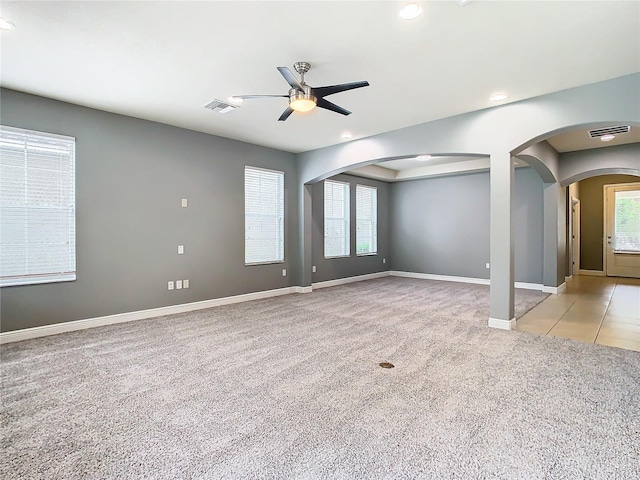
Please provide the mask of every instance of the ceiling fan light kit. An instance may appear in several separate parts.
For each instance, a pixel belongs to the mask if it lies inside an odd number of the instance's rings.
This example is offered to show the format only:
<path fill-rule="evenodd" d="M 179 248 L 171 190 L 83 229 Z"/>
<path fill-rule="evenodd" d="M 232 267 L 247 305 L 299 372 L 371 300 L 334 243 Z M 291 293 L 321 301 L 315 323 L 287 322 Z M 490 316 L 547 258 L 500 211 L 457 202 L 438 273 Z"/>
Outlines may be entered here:
<path fill-rule="evenodd" d="M 359 88 L 369 86 L 367 81 L 354 82 L 314 88 L 306 84 L 304 76 L 312 66 L 307 62 L 296 62 L 293 67 L 300 76 L 300 80 L 298 80 L 288 67 L 277 67 L 279 72 L 291 87 L 287 95 L 242 95 L 230 97 L 236 99 L 245 99 L 268 98 L 279 97 L 288 98 L 289 104 L 278 120 L 285 121 L 294 111 L 303 113 L 311 111 L 317 107 L 332 111 L 346 116 L 352 113 L 351 112 L 325 99 L 324 97 L 345 91 Z"/>

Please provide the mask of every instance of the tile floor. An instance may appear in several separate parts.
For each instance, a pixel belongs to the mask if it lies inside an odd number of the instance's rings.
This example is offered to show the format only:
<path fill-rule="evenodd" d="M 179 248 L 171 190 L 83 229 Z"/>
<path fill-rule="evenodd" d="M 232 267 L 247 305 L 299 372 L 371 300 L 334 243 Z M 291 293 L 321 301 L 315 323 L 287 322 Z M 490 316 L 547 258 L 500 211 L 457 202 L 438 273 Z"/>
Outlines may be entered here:
<path fill-rule="evenodd" d="M 541 334 L 561 337 L 633 350 L 640 351 L 640 279 L 628 278 L 581 276 L 575 276 L 567 282 L 567 288 L 562 294 L 550 296 L 518 320 L 516 329 Z"/>

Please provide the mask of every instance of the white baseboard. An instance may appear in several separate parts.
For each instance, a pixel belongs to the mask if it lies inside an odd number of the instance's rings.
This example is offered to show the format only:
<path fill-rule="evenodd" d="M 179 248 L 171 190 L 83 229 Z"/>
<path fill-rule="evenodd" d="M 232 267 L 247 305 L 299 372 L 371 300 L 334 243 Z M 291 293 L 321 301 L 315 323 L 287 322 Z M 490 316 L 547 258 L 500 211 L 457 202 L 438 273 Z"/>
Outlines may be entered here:
<path fill-rule="evenodd" d="M 555 294 L 559 294 L 565 291 L 567 286 L 565 281 L 559 286 L 555 287 L 549 286 L 544 286 L 543 285 L 542 292 L 547 293 Z"/>
<path fill-rule="evenodd" d="M 294 293 L 311 293 L 313 289 L 313 287 L 311 286 L 301 287 L 303 286 L 295 286 L 290 288 L 294 289 Z"/>
<path fill-rule="evenodd" d="M 569 275 L 571 276 L 565 276 L 565 282 L 568 281 L 569 281 L 573 279 L 573 275 Z"/>
<path fill-rule="evenodd" d="M 489 317 L 488 326 L 492 328 L 507 330 L 511 330 L 515 329 L 516 325 L 516 319 L 514 318 L 510 320 L 497 319 Z"/>
<path fill-rule="evenodd" d="M 490 280 L 486 279 L 471 277 L 463 277 L 420 273 L 397 271 L 391 271 L 390 274 L 394 276 L 409 278 L 425 279 L 432 280 L 475 284 L 490 285 Z M 523 289 L 542 291 L 543 289 L 543 285 L 534 283 L 522 282 L 514 282 L 514 288 Z"/>
<path fill-rule="evenodd" d="M 311 287 L 294 287 L 269 290 L 202 301 L 156 308 L 73 321 L 0 333 L 0 344 L 3 344 L 52 335 L 97 327 L 145 319 L 166 315 L 181 313 L 243 302 L 279 296 L 294 293 L 305 293 L 311 291 Z"/>
<path fill-rule="evenodd" d="M 422 279 L 444 281 L 476 284 L 487 285 L 491 284 L 489 279 L 485 279 L 469 277 L 462 277 L 442 275 L 397 271 L 391 271 L 389 275 L 400 277 Z"/>
<path fill-rule="evenodd" d="M 606 276 L 605 272 L 603 271 L 588 270 L 580 269 L 579 271 L 579 275 L 594 276 L 600 276 L 602 277 Z"/>
<path fill-rule="evenodd" d="M 386 271 L 350 277 L 342 278 L 320 282 L 312 283 L 312 288 L 315 289 L 330 287 L 351 283 L 356 282 L 379 278 L 390 276 L 392 272 Z"/>
<path fill-rule="evenodd" d="M 524 282 L 514 282 L 514 286 L 515 288 L 531 290 L 542 291 L 543 289 L 543 285 L 541 284 L 530 283 Z"/>
<path fill-rule="evenodd" d="M 490 285 L 489 279 L 394 271 L 385 271 L 375 273 L 314 283 L 310 287 L 295 286 L 272 290 L 256 292 L 221 298 L 118 314 L 36 327 L 0 333 L 0 344 L 3 344 L 52 335 L 103 326 L 192 311 L 295 293 L 310 293 L 317 288 L 323 288 L 390 276 L 476 284 Z M 556 287 L 544 287 L 538 284 L 515 282 L 515 288 L 521 288 L 535 290 L 540 290 L 551 293 L 558 293 L 566 288 L 566 284 Z M 509 329 L 505 325 L 506 320 L 490 319 L 488 325 L 496 328 Z"/>

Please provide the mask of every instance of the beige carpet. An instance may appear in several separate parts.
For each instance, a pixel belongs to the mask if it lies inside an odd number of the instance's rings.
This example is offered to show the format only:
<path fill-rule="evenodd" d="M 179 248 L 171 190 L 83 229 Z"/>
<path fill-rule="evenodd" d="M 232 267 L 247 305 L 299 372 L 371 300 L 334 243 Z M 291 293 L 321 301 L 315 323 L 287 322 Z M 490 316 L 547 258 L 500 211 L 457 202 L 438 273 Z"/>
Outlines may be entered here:
<path fill-rule="evenodd" d="M 640 479 L 640 353 L 568 340 L 488 329 L 488 287 L 392 277 L 322 290 L 32 340 L 2 346 L 1 442 L 0 475 L 2 479 L 403 479 L 408 478 L 505 479 Z M 545 297 L 538 292 L 516 291 L 518 317 Z M 396 364 L 392 370 L 378 367 L 382 360 Z"/>

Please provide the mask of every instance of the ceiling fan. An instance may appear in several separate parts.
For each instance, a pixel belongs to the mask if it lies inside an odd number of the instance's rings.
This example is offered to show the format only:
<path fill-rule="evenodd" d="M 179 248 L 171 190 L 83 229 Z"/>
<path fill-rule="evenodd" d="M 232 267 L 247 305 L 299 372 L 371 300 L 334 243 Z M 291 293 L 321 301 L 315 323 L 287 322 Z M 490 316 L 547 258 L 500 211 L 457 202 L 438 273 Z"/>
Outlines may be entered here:
<path fill-rule="evenodd" d="M 349 115 L 351 112 L 325 99 L 324 97 L 337 93 L 358 88 L 369 86 L 367 81 L 354 82 L 313 88 L 305 83 L 304 76 L 312 66 L 307 62 L 295 62 L 294 68 L 300 76 L 299 82 L 292 72 L 288 67 L 277 67 L 278 70 L 291 87 L 287 95 L 244 95 L 231 97 L 231 99 L 249 99 L 278 97 L 289 98 L 289 105 L 279 118 L 278 121 L 285 121 L 294 111 L 301 112 L 307 112 L 312 110 L 316 107 L 323 108 L 344 115 Z"/>

